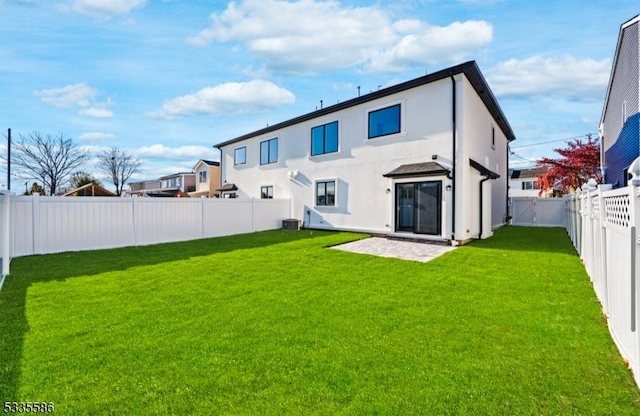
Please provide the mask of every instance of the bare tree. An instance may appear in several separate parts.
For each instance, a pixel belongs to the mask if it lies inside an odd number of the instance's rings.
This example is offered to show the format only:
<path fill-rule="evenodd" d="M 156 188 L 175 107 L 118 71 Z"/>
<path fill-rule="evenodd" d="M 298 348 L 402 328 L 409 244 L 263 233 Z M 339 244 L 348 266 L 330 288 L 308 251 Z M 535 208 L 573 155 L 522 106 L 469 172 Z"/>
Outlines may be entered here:
<path fill-rule="evenodd" d="M 49 135 L 43 136 L 39 131 L 34 131 L 26 135 L 20 135 L 17 141 L 12 146 L 12 156 L 11 163 L 15 170 L 17 176 L 26 179 L 34 179 L 41 182 L 50 195 L 55 195 L 60 187 L 67 179 L 71 173 L 83 165 L 89 158 L 89 154 L 83 150 L 68 137 L 61 133 L 55 136 Z"/>
<path fill-rule="evenodd" d="M 109 178 L 116 188 L 116 194 L 120 196 L 125 185 L 132 175 L 138 171 L 142 163 L 138 159 L 134 159 L 128 152 L 113 147 L 99 153 L 97 157 L 98 159 L 98 169 L 102 171 Z"/>

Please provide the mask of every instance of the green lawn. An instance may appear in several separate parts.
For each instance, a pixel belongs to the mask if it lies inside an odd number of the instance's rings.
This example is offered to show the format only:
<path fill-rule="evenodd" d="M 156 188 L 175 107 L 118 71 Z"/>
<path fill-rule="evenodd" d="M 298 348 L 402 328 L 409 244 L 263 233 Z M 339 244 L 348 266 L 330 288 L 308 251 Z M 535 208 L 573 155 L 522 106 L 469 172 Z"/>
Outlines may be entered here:
<path fill-rule="evenodd" d="M 362 235 L 312 231 L 290 232 L 277 231 L 156 246 L 16 258 L 0 296 L 0 400 L 54 402 L 57 415 L 216 414 L 312 414 L 591 415 L 640 415 L 640 392 L 612 342 L 589 280 L 563 229 L 507 228 L 499 229 L 493 238 L 465 246 L 427 264 L 343 252 L 324 248 Z"/>

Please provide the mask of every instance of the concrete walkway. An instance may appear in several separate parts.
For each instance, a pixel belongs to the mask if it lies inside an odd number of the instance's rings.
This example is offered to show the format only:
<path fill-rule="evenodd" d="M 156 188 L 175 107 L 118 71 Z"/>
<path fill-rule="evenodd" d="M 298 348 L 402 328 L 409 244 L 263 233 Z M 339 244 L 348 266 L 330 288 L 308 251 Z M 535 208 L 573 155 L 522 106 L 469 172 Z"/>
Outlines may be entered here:
<path fill-rule="evenodd" d="M 332 247 L 334 249 L 372 255 L 376 256 L 423 262 L 427 262 L 445 253 L 455 249 L 456 247 L 425 243 L 391 240 L 384 238 L 372 237 Z"/>

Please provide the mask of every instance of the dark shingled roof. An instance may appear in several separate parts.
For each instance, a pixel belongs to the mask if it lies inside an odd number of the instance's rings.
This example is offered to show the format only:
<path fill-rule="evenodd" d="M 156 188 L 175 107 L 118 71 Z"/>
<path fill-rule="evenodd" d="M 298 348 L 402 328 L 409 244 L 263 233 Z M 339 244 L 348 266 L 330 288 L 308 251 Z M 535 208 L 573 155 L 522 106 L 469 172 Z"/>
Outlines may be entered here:
<path fill-rule="evenodd" d="M 319 117 L 407 90 L 447 78 L 459 74 L 464 74 L 479 96 L 495 121 L 509 141 L 515 140 L 515 135 L 496 99 L 474 60 L 465 63 L 438 71 L 418 78 L 385 88 L 333 105 L 291 119 L 214 145 L 214 147 L 219 148 L 258 136 L 272 132 Z"/>
<path fill-rule="evenodd" d="M 237 191 L 238 189 L 236 185 L 232 183 L 225 183 L 223 186 L 216 190 L 220 192 Z"/>
<path fill-rule="evenodd" d="M 210 166 L 218 166 L 220 165 L 219 162 L 207 160 L 202 160 L 202 162 Z"/>
<path fill-rule="evenodd" d="M 404 164 L 383 175 L 385 177 L 402 177 L 425 176 L 445 175 L 450 173 L 450 170 L 435 162 L 422 162 L 424 163 Z"/>

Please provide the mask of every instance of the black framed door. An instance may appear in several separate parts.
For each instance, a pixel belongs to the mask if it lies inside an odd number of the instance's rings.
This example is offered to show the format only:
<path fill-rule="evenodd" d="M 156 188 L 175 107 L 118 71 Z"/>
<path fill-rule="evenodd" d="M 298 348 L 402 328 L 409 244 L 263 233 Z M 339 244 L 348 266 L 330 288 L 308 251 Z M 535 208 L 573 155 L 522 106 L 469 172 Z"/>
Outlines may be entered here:
<path fill-rule="evenodd" d="M 427 182 L 403 183 L 396 184 L 396 231 L 406 231 L 415 233 L 437 235 L 441 235 L 441 211 L 442 181 L 425 181 Z"/>

